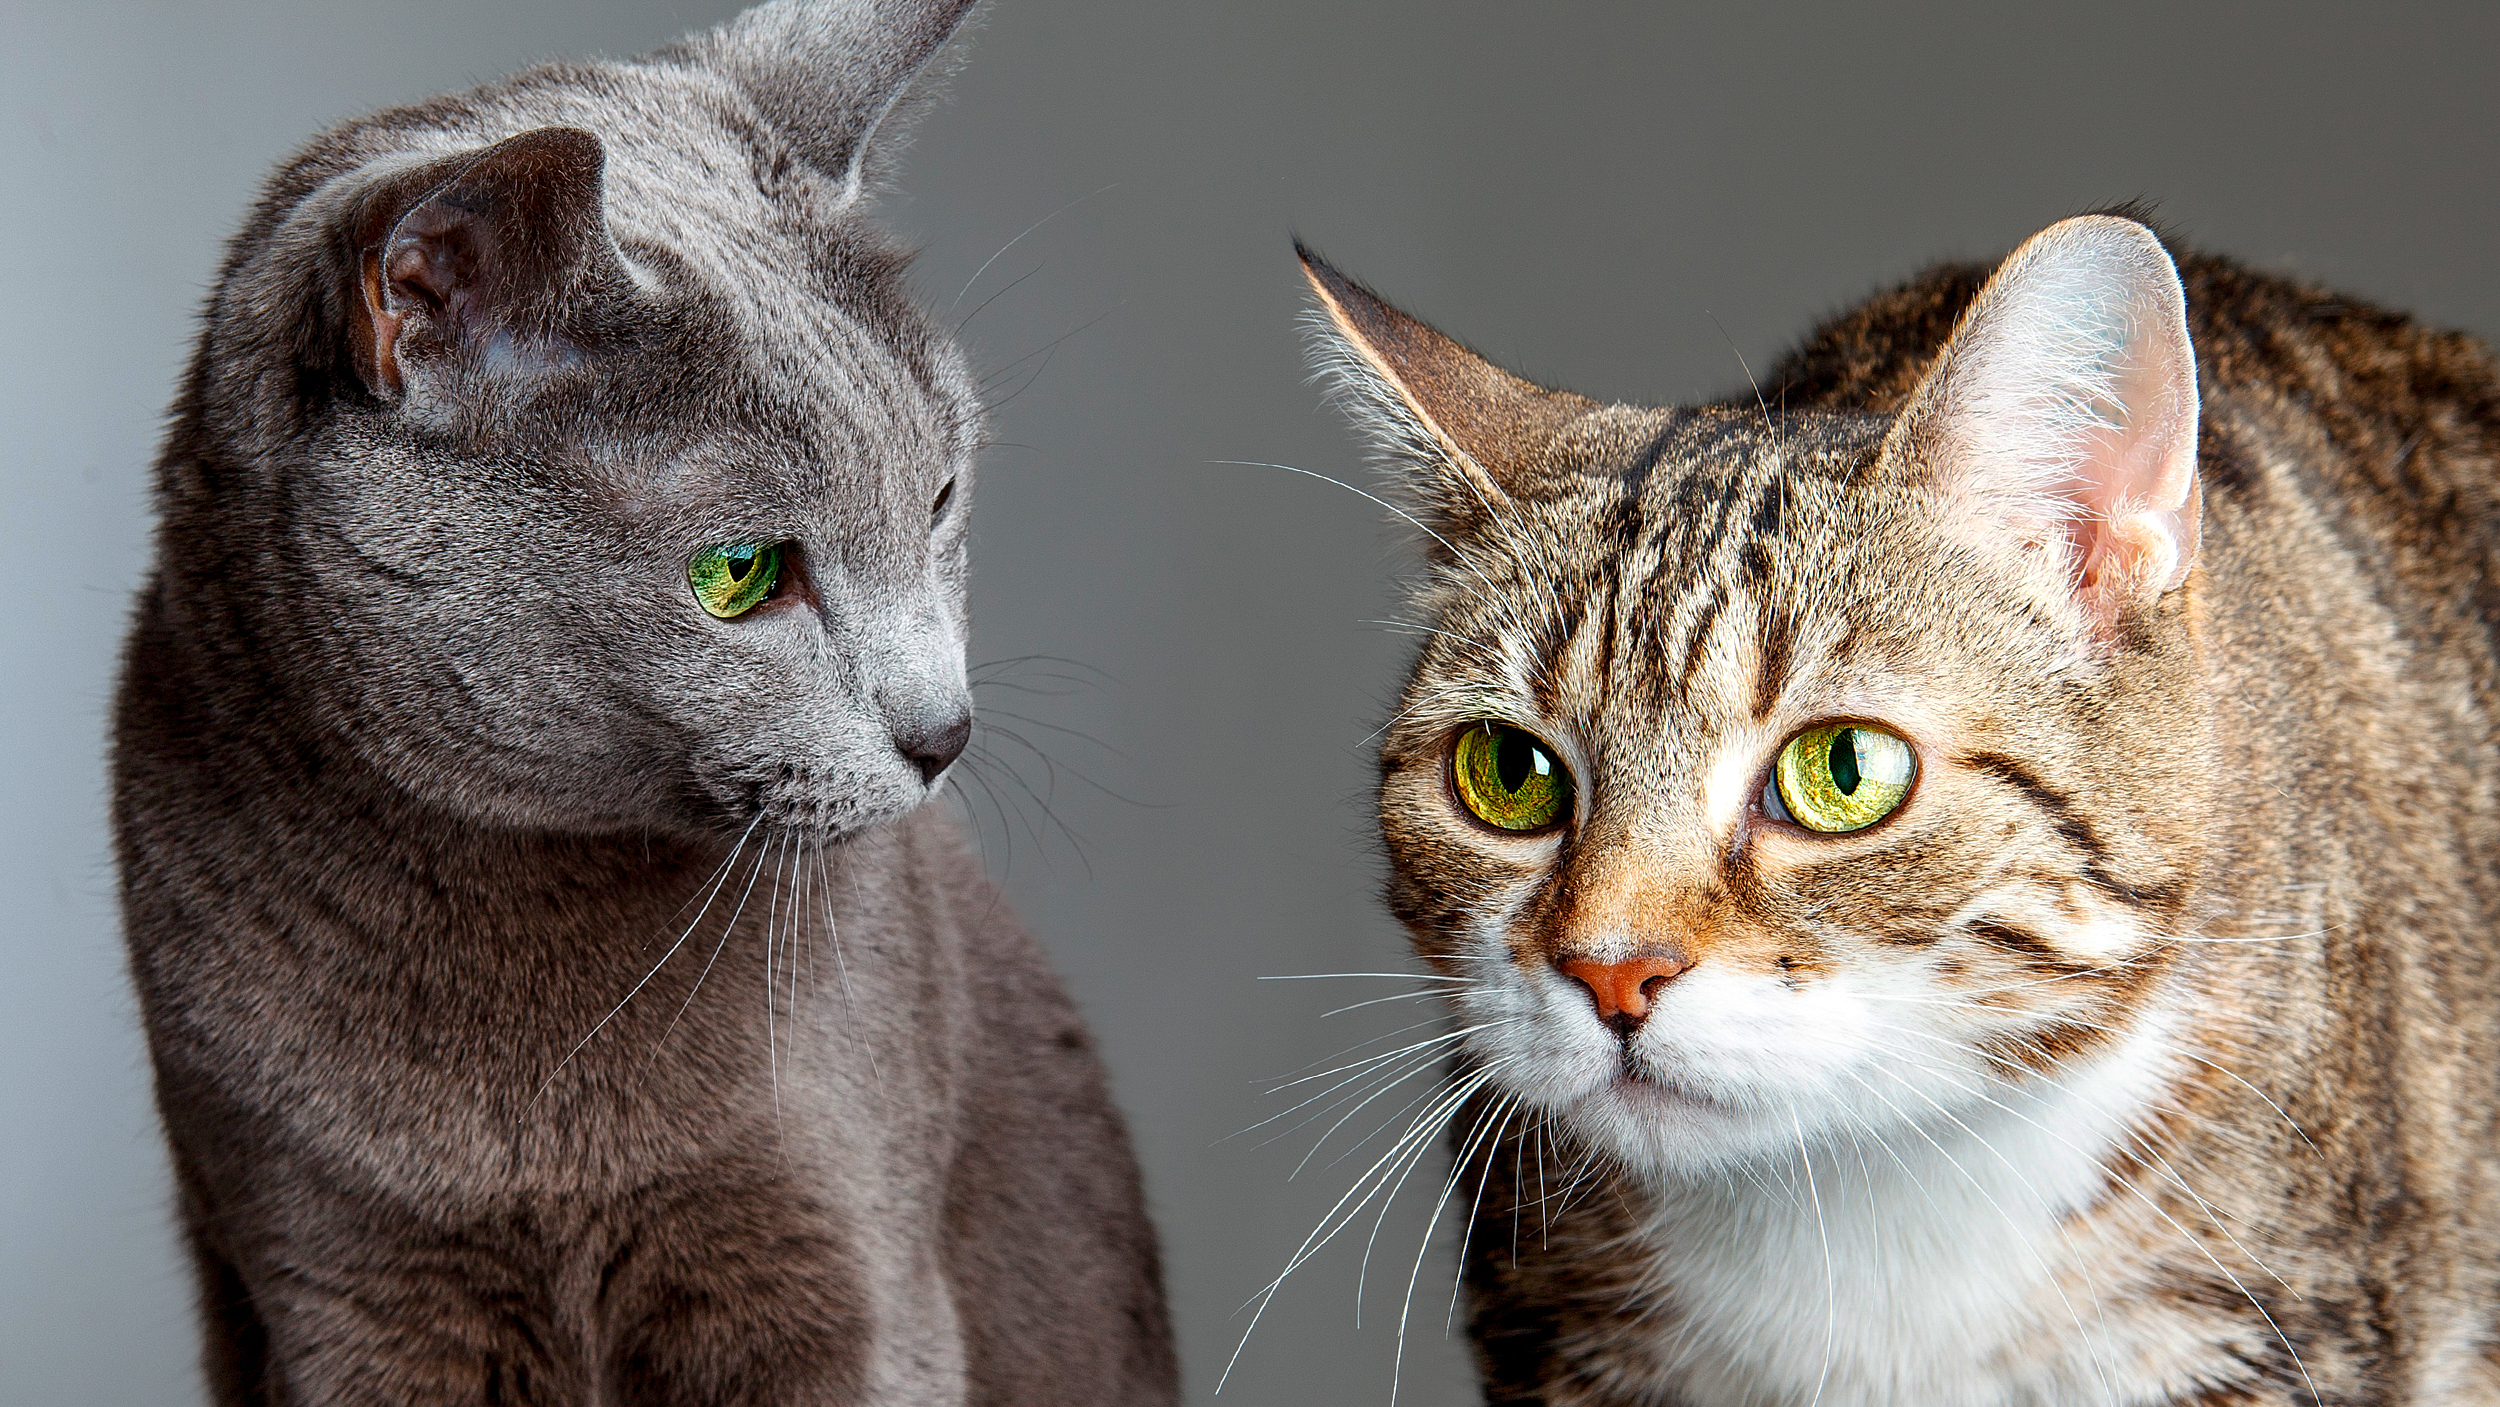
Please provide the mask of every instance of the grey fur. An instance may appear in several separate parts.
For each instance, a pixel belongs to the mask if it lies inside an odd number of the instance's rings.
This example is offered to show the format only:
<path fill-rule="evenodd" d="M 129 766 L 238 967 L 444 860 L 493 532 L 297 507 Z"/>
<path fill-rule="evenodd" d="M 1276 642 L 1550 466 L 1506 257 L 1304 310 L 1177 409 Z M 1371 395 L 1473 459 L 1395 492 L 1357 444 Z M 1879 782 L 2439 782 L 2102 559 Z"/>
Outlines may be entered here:
<path fill-rule="evenodd" d="M 1088 1041 L 1038 950 L 925 801 L 966 717 L 964 539 L 981 414 L 960 354 L 904 297 L 901 254 L 861 218 L 885 120 L 968 5 L 782 3 L 639 62 L 552 66 L 326 132 L 280 168 L 230 250 L 159 466 L 159 554 L 128 644 L 117 718 L 115 818 L 130 950 L 204 1299 L 210 1376 L 218 1402 L 1158 1402 L 1177 1391 L 1155 1255 L 1132 1160 Z M 790 586 L 748 617 L 713 620 L 687 588 L 691 553 L 755 540 L 796 543 Z"/>

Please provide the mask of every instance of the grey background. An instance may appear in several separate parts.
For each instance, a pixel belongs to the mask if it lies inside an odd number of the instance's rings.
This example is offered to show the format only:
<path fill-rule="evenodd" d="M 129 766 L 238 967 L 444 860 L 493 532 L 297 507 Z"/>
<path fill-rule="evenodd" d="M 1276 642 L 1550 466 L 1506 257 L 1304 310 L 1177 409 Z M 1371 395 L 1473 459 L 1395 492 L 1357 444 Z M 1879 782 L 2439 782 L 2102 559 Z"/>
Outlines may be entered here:
<path fill-rule="evenodd" d="M 1600 396 L 1670 401 L 1728 392 L 1819 315 L 1936 257 L 1992 255 L 2062 214 L 2142 195 L 2193 240 L 2491 336 L 2500 326 L 2493 232 L 2500 209 L 2500 24 L 2488 5 L 2251 12 L 2065 5 L 2019 16 L 1976 8 L 1435 3 L 995 3 L 950 101 L 925 123 L 889 218 L 925 246 L 919 286 L 942 305 L 1021 230 L 961 302 L 978 359 L 1006 374 L 978 515 L 976 660 L 1049 653 L 1103 673 L 1080 690 L 984 691 L 987 720 L 1036 742 L 1047 765 L 995 730 L 971 801 L 989 857 L 1092 1016 L 1134 1126 L 1165 1244 L 1193 1400 L 1208 1400 L 1251 1296 L 1347 1182 L 1353 1163 L 1287 1176 L 1309 1138 L 1217 1140 L 1284 1107 L 1258 1081 L 1425 1014 L 1398 1003 L 1322 1022 L 1322 1010 L 1402 988 L 1378 981 L 1259 983 L 1261 975 L 1396 969 L 1401 941 L 1376 910 L 1363 750 L 1401 662 L 1390 579 L 1405 558 L 1379 509 L 1321 481 L 1209 460 L 1271 460 L 1366 483 L 1350 440 L 1303 380 L 1289 229 L 1418 312 L 1530 374 Z M 145 467 L 216 251 L 268 164 L 317 125 L 564 54 L 636 52 L 736 7 L 652 0 L 372 5 L 306 0 L 24 5 L 0 13 L 0 551 L 14 589 L 0 618 L 0 828 L 0 1400 L 107 1404 L 191 1401 L 191 1334 L 114 920 L 101 810 L 101 724 L 125 601 L 145 558 Z M 1252 1341 L 1223 1401 L 1385 1404 L 1397 1308 L 1430 1194 L 1420 1180 L 1382 1238 L 1362 1327 L 1353 1325 L 1355 1255 L 1331 1254 L 1298 1275 Z M 1442 1336 L 1450 1250 L 1426 1256 L 1402 1396 L 1422 1403 L 1464 1396 L 1463 1358 Z"/>

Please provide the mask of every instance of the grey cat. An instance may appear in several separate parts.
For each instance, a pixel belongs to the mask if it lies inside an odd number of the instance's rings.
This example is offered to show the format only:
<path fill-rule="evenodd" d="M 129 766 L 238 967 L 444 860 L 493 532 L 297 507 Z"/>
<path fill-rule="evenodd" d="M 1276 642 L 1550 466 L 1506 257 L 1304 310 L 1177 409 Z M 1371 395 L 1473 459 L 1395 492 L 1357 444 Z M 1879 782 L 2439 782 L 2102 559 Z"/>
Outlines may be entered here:
<path fill-rule="evenodd" d="M 208 1374 L 218 1403 L 1151 1403 L 1176 1397 L 1176 1370 L 1136 1168 L 1086 1035 L 1038 951 L 927 800 L 968 737 L 963 553 L 982 415 L 961 355 L 906 299 L 903 254 L 863 220 L 899 103 L 969 8 L 965 0 L 780 3 L 640 61 L 558 66 L 340 126 L 283 164 L 230 248 L 159 466 L 158 562 L 137 606 L 117 708 L 114 815 L 129 945 L 206 1320 Z"/>

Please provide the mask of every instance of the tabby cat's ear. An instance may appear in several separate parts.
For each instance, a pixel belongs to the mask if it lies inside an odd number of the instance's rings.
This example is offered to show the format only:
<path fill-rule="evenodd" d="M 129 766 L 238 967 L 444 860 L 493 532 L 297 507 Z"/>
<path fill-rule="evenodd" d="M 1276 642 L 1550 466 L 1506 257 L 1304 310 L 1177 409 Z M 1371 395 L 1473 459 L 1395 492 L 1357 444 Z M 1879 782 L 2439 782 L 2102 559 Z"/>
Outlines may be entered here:
<path fill-rule="evenodd" d="M 395 398 L 420 368 L 456 357 L 501 373 L 569 359 L 579 349 L 576 328 L 598 306 L 598 294 L 628 282 L 604 220 L 602 146 L 596 137 L 578 128 L 550 127 L 523 133 L 486 148 L 386 174 L 365 189 L 350 220 L 357 284 L 351 295 L 350 339 L 357 373 L 375 394 Z"/>
<path fill-rule="evenodd" d="M 1578 395 L 1543 388 L 1507 372 L 1449 337 L 1400 311 L 1329 265 L 1297 241 L 1295 250 L 1321 307 L 1319 360 L 1378 444 L 1443 523 L 1463 529 L 1513 496 L 1534 496 L 1543 467 L 1543 453 L 1564 426 L 1598 407 Z"/>
<path fill-rule="evenodd" d="M 1893 472 L 1926 477 L 1943 489 L 1952 532 L 1983 545 L 2022 551 L 2038 565 L 2062 569 L 2062 586 L 2096 631 L 2107 632 L 2126 609 L 2149 603 L 2185 583 L 2198 549 L 2201 495 L 2196 470 L 2198 427 L 2197 374 L 2177 269 L 2155 235 L 2141 224 L 2111 215 L 2066 219 L 2033 237 L 2004 261 L 1967 312 L 1891 432 L 1883 453 Z"/>
<path fill-rule="evenodd" d="M 733 80 L 801 159 L 837 182 L 841 201 L 855 200 L 870 183 L 880 149 L 893 143 L 896 113 L 906 94 L 977 0 L 772 0 L 659 56 L 703 64 Z"/>

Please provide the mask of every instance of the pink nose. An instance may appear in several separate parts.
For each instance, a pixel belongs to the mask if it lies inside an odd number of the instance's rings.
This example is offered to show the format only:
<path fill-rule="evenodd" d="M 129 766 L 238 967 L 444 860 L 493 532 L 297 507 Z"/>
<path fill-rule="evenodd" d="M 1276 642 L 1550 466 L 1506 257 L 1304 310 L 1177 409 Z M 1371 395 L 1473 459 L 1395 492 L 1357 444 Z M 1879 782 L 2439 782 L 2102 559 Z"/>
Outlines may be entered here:
<path fill-rule="evenodd" d="M 1569 958 L 1556 962 L 1560 972 L 1584 985 L 1593 996 L 1598 1020 L 1627 1034 L 1645 1021 L 1656 993 L 1692 965 L 1676 952 L 1658 952 L 1640 955 L 1622 962 L 1607 963 L 1585 958 Z"/>

